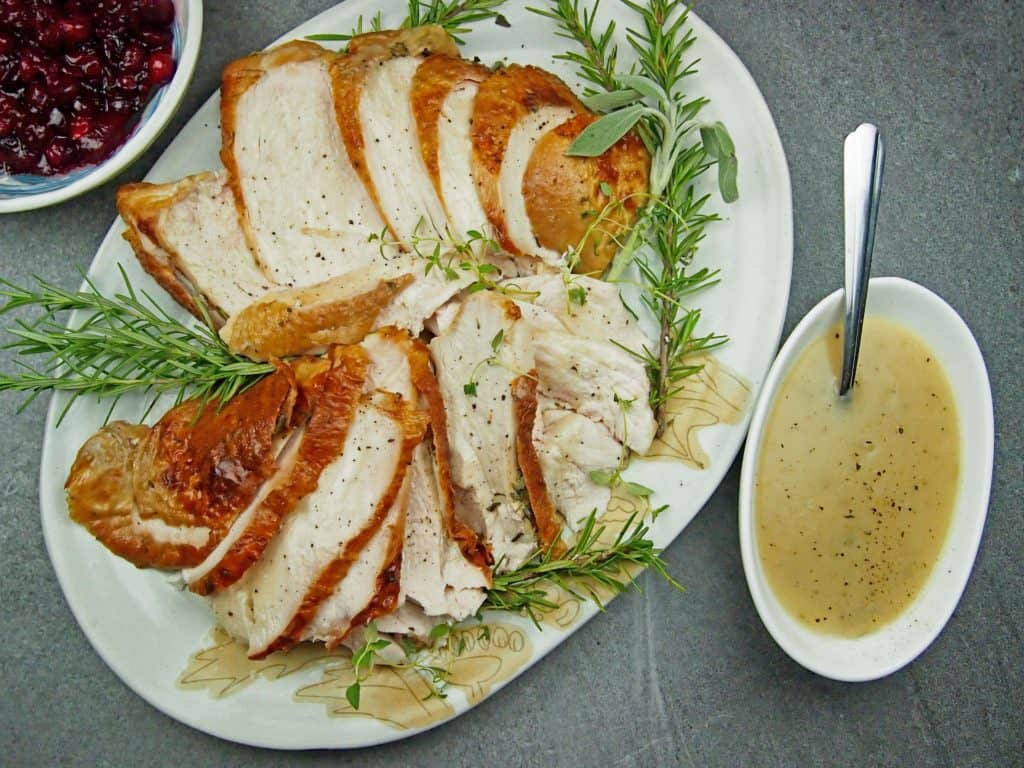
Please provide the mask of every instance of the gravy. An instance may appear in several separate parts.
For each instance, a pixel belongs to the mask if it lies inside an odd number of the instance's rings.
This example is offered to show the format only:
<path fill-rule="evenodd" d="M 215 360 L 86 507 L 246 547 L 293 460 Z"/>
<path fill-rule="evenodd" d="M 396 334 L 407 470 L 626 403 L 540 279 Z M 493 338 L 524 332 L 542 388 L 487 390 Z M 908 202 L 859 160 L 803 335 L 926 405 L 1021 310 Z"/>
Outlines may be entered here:
<path fill-rule="evenodd" d="M 896 618 L 918 595 L 942 549 L 956 500 L 960 467 L 959 423 L 952 392 L 944 371 L 929 349 L 907 328 L 879 317 L 866 318 L 855 386 L 847 400 L 836 396 L 842 337 L 837 327 L 810 344 L 787 375 L 766 425 L 755 485 L 755 527 L 760 561 L 773 591 L 786 610 L 805 624 L 828 633 L 851 637 L 866 635 Z"/>

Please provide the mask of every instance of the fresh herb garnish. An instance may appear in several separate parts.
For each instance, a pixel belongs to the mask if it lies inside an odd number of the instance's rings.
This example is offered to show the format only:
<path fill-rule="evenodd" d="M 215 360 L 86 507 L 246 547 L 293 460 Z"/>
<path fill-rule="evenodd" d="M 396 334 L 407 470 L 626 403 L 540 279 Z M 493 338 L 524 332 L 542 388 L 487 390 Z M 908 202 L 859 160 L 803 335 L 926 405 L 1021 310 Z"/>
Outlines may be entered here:
<path fill-rule="evenodd" d="M 355 710 L 359 710 L 361 693 L 361 684 L 373 670 L 375 653 L 391 645 L 390 641 L 379 637 L 375 627 L 372 622 L 365 627 L 365 643 L 354 651 L 351 659 L 355 677 L 354 682 L 346 688 L 345 695 L 348 702 Z"/>
<path fill-rule="evenodd" d="M 476 396 L 477 392 L 477 375 L 481 368 L 494 364 L 499 364 L 499 350 L 504 338 L 504 329 L 500 329 L 490 341 L 490 346 L 492 354 L 477 363 L 472 370 L 469 381 L 464 384 L 463 389 L 465 395 L 472 396 Z"/>
<path fill-rule="evenodd" d="M 401 25 L 402 29 L 428 25 L 438 25 L 445 29 L 455 42 L 460 44 L 465 43 L 461 36 L 470 32 L 472 24 L 493 19 L 496 24 L 505 27 L 509 26 L 508 20 L 497 10 L 506 0 L 455 0 L 448 2 L 441 0 L 408 0 L 408 13 Z M 379 10 L 371 19 L 368 30 L 361 14 L 355 27 L 347 34 L 332 33 L 308 35 L 305 39 L 320 42 L 346 42 L 357 36 L 370 31 L 376 32 L 382 30 L 383 20 L 382 15 Z"/>
<path fill-rule="evenodd" d="M 22 409 L 43 391 L 58 390 L 74 393 L 60 415 L 61 420 L 78 397 L 88 395 L 112 399 L 111 410 L 121 396 L 134 390 L 153 394 L 153 403 L 161 394 L 174 393 L 178 402 L 189 396 L 223 403 L 275 369 L 271 364 L 254 362 L 231 352 L 215 330 L 203 304 L 198 302 L 207 322 L 188 326 L 170 315 L 146 293 L 136 290 L 119 264 L 124 289 L 112 297 L 101 294 L 92 281 L 85 277 L 87 291 L 69 291 L 38 278 L 35 285 L 27 289 L 0 278 L 0 296 L 5 298 L 0 315 L 25 308 L 42 310 L 42 314 L 33 320 L 19 320 L 8 331 L 15 339 L 3 347 L 16 352 L 17 373 L 0 374 L 0 390 L 30 393 Z M 84 321 L 66 328 L 66 314 L 77 310 L 86 314 Z M 34 364 L 22 359 L 30 357 L 40 361 Z"/>
<path fill-rule="evenodd" d="M 587 9 L 577 0 L 552 0 L 550 7 L 531 10 L 556 22 L 560 36 L 575 42 L 580 49 L 557 56 L 575 65 L 579 74 L 588 84 L 585 101 L 590 108 L 609 113 L 589 126 L 573 142 L 568 153 L 589 156 L 599 155 L 632 129 L 636 129 L 652 156 L 649 194 L 633 228 L 608 271 L 608 280 L 619 280 L 630 263 L 637 263 L 644 291 L 643 299 L 658 325 L 658 342 L 653 349 L 626 350 L 645 363 L 651 384 L 650 401 L 661 433 L 668 422 L 667 403 L 680 391 L 683 379 L 699 371 L 702 366 L 690 362 L 695 354 L 713 349 L 727 341 L 722 335 L 696 332 L 701 312 L 683 304 L 692 293 L 717 282 L 717 271 L 702 269 L 691 274 L 688 270 L 708 224 L 719 219 L 704 209 L 709 197 L 695 192 L 695 181 L 717 162 L 720 194 L 727 203 L 737 199 L 737 161 L 732 141 L 722 123 L 702 126 L 696 120 L 707 99 L 687 95 L 684 90 L 685 80 L 695 72 L 695 65 L 686 58 L 696 36 L 687 26 L 688 8 L 671 0 L 620 1 L 638 17 L 639 25 L 626 31 L 628 42 L 638 61 L 629 73 L 618 72 L 614 21 L 600 30 L 596 22 L 598 3 Z"/>
<path fill-rule="evenodd" d="M 647 537 L 650 528 L 634 513 L 630 516 L 614 540 L 606 546 L 600 543 L 606 527 L 597 523 L 596 511 L 589 515 L 573 544 L 562 552 L 557 541 L 548 548 L 537 553 L 512 572 L 495 574 L 483 608 L 526 614 L 539 628 L 539 615 L 559 608 L 548 591 L 553 587 L 560 588 L 580 600 L 590 599 L 603 609 L 602 589 L 614 595 L 637 586 L 630 571 L 634 567 L 651 569 L 674 587 L 683 589 L 669 574 L 660 552 Z"/>
<path fill-rule="evenodd" d="M 405 636 L 396 641 L 380 637 L 375 624 L 371 621 L 364 629 L 364 643 L 353 652 L 351 659 L 355 680 L 345 690 L 346 699 L 355 711 L 359 709 L 361 700 L 361 686 L 373 671 L 377 653 L 394 644 L 402 649 L 405 657 L 401 662 L 387 664 L 397 669 L 410 669 L 418 673 L 430 689 L 425 699 L 446 698 L 448 681 L 451 672 L 449 668 L 442 667 L 424 660 L 424 651 L 450 647 L 453 629 L 451 624 L 438 624 L 429 633 L 430 649 L 419 649 Z M 460 637 L 458 645 L 453 649 L 455 658 L 465 650 L 465 639 Z"/>

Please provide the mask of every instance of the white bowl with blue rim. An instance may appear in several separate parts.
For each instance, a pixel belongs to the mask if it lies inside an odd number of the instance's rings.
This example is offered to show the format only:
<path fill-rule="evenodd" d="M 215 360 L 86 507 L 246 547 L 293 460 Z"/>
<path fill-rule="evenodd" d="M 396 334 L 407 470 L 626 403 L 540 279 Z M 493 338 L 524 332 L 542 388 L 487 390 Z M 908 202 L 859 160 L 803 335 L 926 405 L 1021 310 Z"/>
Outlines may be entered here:
<path fill-rule="evenodd" d="M 179 106 L 192 77 L 197 59 L 202 36 L 203 8 L 202 0 L 174 0 L 175 16 L 173 27 L 173 52 L 176 63 L 175 73 L 171 81 L 157 90 L 150 98 L 129 137 L 110 157 L 99 163 L 77 168 L 65 174 L 49 176 L 24 174 L 0 175 L 0 213 L 32 210 L 56 204 L 77 196 L 106 182 L 126 168 L 147 150 L 169 122 Z"/>

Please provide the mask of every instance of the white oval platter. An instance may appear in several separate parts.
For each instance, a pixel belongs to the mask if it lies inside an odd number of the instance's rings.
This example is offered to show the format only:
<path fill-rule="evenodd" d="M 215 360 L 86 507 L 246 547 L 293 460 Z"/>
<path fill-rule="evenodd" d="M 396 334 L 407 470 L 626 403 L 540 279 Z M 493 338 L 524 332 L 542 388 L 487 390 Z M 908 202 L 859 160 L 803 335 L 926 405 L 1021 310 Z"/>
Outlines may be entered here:
<path fill-rule="evenodd" d="M 322 670 L 302 669 L 287 681 L 259 679 L 226 699 L 180 688 L 176 683 L 191 655 L 209 643 L 213 616 L 202 601 L 169 585 L 166 573 L 139 570 L 112 555 L 68 518 L 62 484 L 79 446 L 104 422 L 107 405 L 80 400 L 58 428 L 57 418 L 67 401 L 57 396 L 48 414 L 41 472 L 42 523 L 48 551 L 70 607 L 95 650 L 129 687 L 166 714 L 195 728 L 232 741 L 275 748 L 354 748 L 400 739 L 464 712 L 471 703 L 457 691 L 449 695 L 450 714 L 441 720 L 403 730 L 366 717 L 328 717 L 323 708 L 295 701 L 293 695 L 299 684 L 315 682 Z M 690 17 L 697 39 L 691 55 L 700 59 L 699 73 L 690 79 L 690 91 L 712 99 L 701 119 L 725 121 L 733 137 L 739 160 L 740 201 L 727 207 L 715 196 L 712 203 L 725 219 L 712 227 L 698 261 L 722 268 L 722 282 L 700 295 L 704 327 L 728 334 L 732 341 L 717 354 L 720 361 L 747 381 L 756 395 L 778 346 L 788 301 L 792 256 L 791 190 L 785 155 L 768 107 L 752 77 L 726 43 L 695 15 Z M 749 419 L 749 407 L 738 423 L 704 429 L 700 439 L 709 459 L 709 468 L 697 471 L 675 463 L 635 461 L 629 477 L 655 490 L 654 503 L 671 505 L 654 523 L 650 538 L 665 548 L 695 516 L 720 483 L 741 446 Z M 492 64 L 503 60 L 540 65 L 556 72 L 580 90 L 571 66 L 552 58 L 570 44 L 556 35 L 554 23 L 528 12 L 523 0 L 511 0 L 503 10 L 511 26 L 480 23 L 466 38 L 464 53 Z M 220 166 L 218 100 L 216 93 L 180 132 L 146 178 L 161 183 Z M 134 285 L 146 288 L 171 311 L 180 311 L 138 267 L 128 245 L 121 238 L 122 224 L 115 221 L 96 254 L 89 274 L 102 291 L 120 288 L 116 264 L 123 264 Z M 318 33 L 347 32 L 362 14 L 367 19 L 383 7 L 385 27 L 402 20 L 406 5 L 399 1 L 348 0 L 291 31 L 281 41 Z M 533 651 L 516 675 L 538 661 L 598 611 L 588 603 L 566 632 L 551 628 L 538 632 L 527 620 L 501 619 L 521 627 Z M 113 417 L 140 420 L 143 410 L 140 399 L 120 402 Z M 607 1 L 601 13 L 618 18 L 621 31 L 629 21 L 627 8 Z M 507 679 L 489 689 L 493 694 Z"/>

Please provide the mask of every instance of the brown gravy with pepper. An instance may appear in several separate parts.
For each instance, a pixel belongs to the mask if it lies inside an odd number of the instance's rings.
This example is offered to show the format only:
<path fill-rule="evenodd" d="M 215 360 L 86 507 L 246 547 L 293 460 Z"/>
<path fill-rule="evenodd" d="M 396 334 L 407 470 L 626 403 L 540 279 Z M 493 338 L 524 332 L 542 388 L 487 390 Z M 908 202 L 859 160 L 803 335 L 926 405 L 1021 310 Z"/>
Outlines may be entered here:
<path fill-rule="evenodd" d="M 914 599 L 924 585 L 944 543 L 956 500 L 960 467 L 960 434 L 954 399 L 944 370 L 928 348 L 907 328 L 876 316 L 865 321 L 856 382 L 850 397 L 840 401 L 835 392 L 841 352 L 839 327 L 811 343 L 789 372 L 766 423 L 755 485 L 755 527 L 759 557 L 771 588 L 785 609 L 804 623 L 822 631 L 848 637 L 864 636 L 896 618 Z"/>

